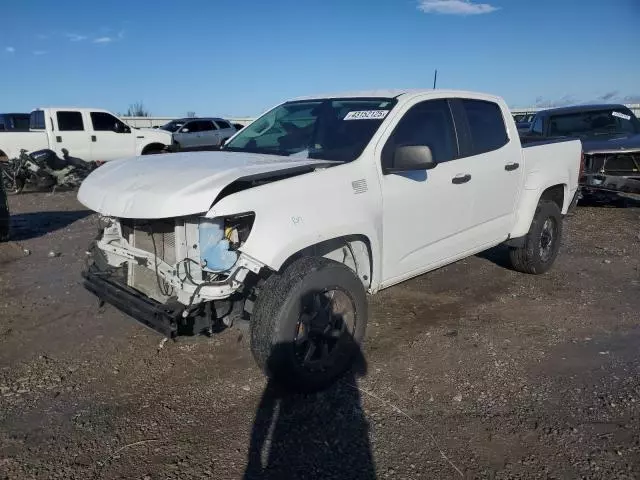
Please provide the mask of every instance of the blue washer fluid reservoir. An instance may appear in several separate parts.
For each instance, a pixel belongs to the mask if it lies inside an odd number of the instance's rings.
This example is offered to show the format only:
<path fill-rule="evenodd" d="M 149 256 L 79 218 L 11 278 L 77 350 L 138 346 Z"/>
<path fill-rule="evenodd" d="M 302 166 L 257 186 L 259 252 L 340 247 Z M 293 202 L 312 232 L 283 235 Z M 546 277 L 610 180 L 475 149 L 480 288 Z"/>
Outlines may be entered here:
<path fill-rule="evenodd" d="M 200 256 L 202 268 L 207 271 L 218 272 L 223 272 L 228 270 L 236 263 L 238 256 L 237 252 L 229 250 L 230 245 L 228 240 L 224 236 L 224 227 L 223 220 L 215 219 L 201 219 L 199 223 L 199 238 Z"/>

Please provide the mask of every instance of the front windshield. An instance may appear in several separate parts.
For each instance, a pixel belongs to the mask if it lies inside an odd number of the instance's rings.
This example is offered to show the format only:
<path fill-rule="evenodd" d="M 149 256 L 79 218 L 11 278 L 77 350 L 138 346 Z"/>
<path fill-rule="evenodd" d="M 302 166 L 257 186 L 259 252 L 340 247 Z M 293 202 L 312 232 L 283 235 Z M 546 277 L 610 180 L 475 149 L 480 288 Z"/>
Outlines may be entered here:
<path fill-rule="evenodd" d="M 396 105 L 396 100 L 391 98 L 346 98 L 344 99 L 325 99 L 287 102 L 271 110 L 238 133 L 224 148 L 225 150 L 280 155 L 292 155 L 308 158 L 348 162 L 358 158 L 389 112 Z"/>
<path fill-rule="evenodd" d="M 160 127 L 159 128 L 173 133 L 177 132 L 186 122 L 182 121 L 172 121 Z"/>
<path fill-rule="evenodd" d="M 640 133 L 640 126 L 638 121 L 628 109 L 616 108 L 614 109 L 587 111 L 569 114 L 552 116 L 550 120 L 550 134 L 553 136 L 585 136 L 615 134 L 631 134 Z"/>

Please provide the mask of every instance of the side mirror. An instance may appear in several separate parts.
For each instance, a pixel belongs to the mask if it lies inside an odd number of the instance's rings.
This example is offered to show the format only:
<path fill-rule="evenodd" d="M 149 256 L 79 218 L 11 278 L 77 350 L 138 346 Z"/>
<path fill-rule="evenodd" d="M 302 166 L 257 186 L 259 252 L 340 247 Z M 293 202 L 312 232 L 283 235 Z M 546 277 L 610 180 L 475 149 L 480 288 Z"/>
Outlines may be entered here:
<path fill-rule="evenodd" d="M 189 133 L 189 129 L 185 127 L 186 128 L 182 128 L 180 131 L 180 133 Z"/>
<path fill-rule="evenodd" d="M 393 154 L 392 164 L 386 167 L 385 173 L 394 173 L 421 170 L 427 170 L 435 168 L 437 164 L 433 157 L 430 147 L 423 145 L 413 145 L 409 146 L 397 146 Z"/>

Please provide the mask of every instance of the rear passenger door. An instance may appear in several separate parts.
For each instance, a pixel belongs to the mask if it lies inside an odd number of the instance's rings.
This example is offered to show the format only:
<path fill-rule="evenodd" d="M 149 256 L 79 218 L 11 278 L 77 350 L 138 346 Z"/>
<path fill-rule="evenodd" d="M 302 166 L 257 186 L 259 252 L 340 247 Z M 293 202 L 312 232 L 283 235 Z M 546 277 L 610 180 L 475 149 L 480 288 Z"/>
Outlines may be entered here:
<path fill-rule="evenodd" d="M 83 113 L 79 111 L 73 111 L 57 110 L 54 117 L 53 141 L 51 147 L 59 156 L 63 155 L 63 148 L 68 150 L 70 156 L 76 157 L 88 161 L 92 160 L 90 145 L 89 133 Z"/>
<path fill-rule="evenodd" d="M 475 99 L 456 99 L 452 103 L 460 145 L 460 155 L 467 160 L 471 177 L 470 184 L 473 192 L 472 213 L 469 237 L 476 248 L 486 244 L 495 243 L 506 239 L 513 225 L 517 199 L 522 180 L 524 169 L 520 144 L 510 138 L 501 106 L 491 101 Z"/>
<path fill-rule="evenodd" d="M 220 141 L 220 136 L 218 128 L 213 121 L 209 120 L 202 120 L 198 122 L 200 126 L 200 134 L 198 138 L 198 146 L 203 147 L 211 147 L 219 145 Z"/>

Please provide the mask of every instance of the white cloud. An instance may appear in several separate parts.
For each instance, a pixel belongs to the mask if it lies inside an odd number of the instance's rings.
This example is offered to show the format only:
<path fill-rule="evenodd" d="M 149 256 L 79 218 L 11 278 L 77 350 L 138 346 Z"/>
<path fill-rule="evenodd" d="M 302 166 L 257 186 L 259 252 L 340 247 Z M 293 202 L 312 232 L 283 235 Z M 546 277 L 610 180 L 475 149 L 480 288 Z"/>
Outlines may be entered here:
<path fill-rule="evenodd" d="M 417 8 L 425 13 L 431 13 L 455 15 L 474 15 L 490 13 L 498 10 L 498 7 L 485 3 L 475 3 L 471 0 L 419 0 Z"/>
<path fill-rule="evenodd" d="M 47 51 L 40 50 L 32 51 L 33 55 L 39 56 L 44 55 L 48 53 Z"/>
<path fill-rule="evenodd" d="M 69 40 L 73 42 L 77 42 L 82 41 L 87 39 L 87 37 L 83 35 L 81 35 L 74 33 L 67 33 L 66 36 Z"/>
<path fill-rule="evenodd" d="M 15 53 L 15 48 L 11 46 L 8 46 L 5 48 L 5 52 L 12 54 Z"/>
<path fill-rule="evenodd" d="M 102 37 L 99 37 L 93 40 L 93 43 L 104 44 L 113 42 L 113 38 L 111 37 L 106 36 Z"/>

